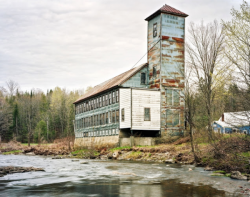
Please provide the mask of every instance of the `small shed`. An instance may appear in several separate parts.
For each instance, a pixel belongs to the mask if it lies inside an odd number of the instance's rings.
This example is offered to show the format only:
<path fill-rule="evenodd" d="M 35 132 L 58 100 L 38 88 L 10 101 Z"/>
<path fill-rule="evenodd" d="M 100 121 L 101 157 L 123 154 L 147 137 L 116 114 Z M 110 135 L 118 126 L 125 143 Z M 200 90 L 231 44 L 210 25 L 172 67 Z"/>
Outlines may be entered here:
<path fill-rule="evenodd" d="M 250 111 L 241 111 L 239 112 L 229 112 L 223 113 L 219 120 L 213 122 L 213 129 L 215 132 L 224 133 L 242 133 L 250 135 Z"/>

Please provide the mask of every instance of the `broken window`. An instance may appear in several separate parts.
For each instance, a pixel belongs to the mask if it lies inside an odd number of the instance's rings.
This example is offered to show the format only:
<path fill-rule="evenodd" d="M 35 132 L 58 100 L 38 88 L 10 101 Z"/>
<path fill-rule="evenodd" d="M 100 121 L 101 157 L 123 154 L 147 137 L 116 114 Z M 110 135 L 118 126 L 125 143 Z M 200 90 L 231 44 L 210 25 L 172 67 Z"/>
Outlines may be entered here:
<path fill-rule="evenodd" d="M 141 73 L 141 84 L 144 85 L 146 84 L 146 74 L 145 73 Z"/>
<path fill-rule="evenodd" d="M 180 104 L 180 91 L 176 89 L 167 89 L 166 92 L 166 102 L 168 106 L 179 106 Z"/>
<path fill-rule="evenodd" d="M 106 106 L 109 105 L 108 97 L 108 93 L 106 96 Z"/>
<path fill-rule="evenodd" d="M 153 37 L 156 37 L 157 35 L 157 23 L 154 23 L 153 26 Z"/>
<path fill-rule="evenodd" d="M 113 102 L 111 103 L 115 103 L 116 102 L 115 93 L 116 92 L 112 92 L 113 98 L 112 96 L 112 100 Z"/>
<path fill-rule="evenodd" d="M 106 124 L 110 123 L 109 122 L 109 119 L 108 112 L 106 114 Z"/>
<path fill-rule="evenodd" d="M 112 123 L 115 123 L 115 111 L 112 111 Z"/>
<path fill-rule="evenodd" d="M 144 108 L 144 121 L 150 121 L 150 108 Z"/>
<path fill-rule="evenodd" d="M 103 99 L 102 106 L 105 106 L 105 96 L 104 94 Z"/>
<path fill-rule="evenodd" d="M 119 100 L 119 91 L 117 89 L 116 94 L 116 101 L 118 104 Z"/>
<path fill-rule="evenodd" d="M 157 74 L 156 67 L 153 67 L 153 77 L 155 78 Z"/>
<path fill-rule="evenodd" d="M 116 110 L 116 123 L 119 123 L 119 110 Z"/>
<path fill-rule="evenodd" d="M 124 123 L 125 119 L 125 111 L 123 107 L 121 110 L 121 121 L 123 121 Z"/>

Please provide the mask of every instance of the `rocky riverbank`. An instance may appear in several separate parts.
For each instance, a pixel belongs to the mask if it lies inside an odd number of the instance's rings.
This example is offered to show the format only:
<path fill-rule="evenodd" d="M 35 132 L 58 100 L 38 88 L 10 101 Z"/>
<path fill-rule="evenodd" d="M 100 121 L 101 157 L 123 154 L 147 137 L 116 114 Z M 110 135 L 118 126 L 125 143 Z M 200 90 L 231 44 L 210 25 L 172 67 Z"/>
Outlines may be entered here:
<path fill-rule="evenodd" d="M 19 167 L 7 166 L 5 167 L 0 167 L 0 177 L 2 177 L 8 174 L 18 173 L 22 173 L 34 171 L 43 171 L 45 170 L 41 168 L 27 167 Z"/>

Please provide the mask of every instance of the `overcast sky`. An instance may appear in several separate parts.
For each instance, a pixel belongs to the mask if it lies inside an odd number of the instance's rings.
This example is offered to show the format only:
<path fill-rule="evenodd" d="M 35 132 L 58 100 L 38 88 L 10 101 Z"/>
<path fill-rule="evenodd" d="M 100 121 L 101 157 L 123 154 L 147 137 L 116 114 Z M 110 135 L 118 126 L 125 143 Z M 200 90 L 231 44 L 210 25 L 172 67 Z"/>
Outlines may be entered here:
<path fill-rule="evenodd" d="M 238 0 L 135 0 L 118 1 L 120 0 L 0 0 L 0 86 L 5 86 L 5 82 L 10 79 L 18 82 L 23 91 L 35 88 L 39 88 L 43 90 L 52 89 L 57 86 L 69 89 L 81 89 L 90 86 L 94 86 L 131 68 L 146 52 L 147 48 L 147 23 L 144 19 L 165 4 L 167 4 L 188 14 L 186 21 L 186 32 L 191 20 L 197 24 L 202 20 L 209 22 L 215 19 L 220 20 L 230 20 L 230 10 L 233 6 L 238 9 L 242 1 Z M 146 62 L 146 56 L 139 64 Z"/>

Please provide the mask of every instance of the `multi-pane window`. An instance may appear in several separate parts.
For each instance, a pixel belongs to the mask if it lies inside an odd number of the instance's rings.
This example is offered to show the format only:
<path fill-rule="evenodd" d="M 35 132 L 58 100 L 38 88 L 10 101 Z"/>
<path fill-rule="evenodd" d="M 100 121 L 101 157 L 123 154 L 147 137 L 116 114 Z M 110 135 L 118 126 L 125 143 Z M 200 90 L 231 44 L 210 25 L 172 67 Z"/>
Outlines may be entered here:
<path fill-rule="evenodd" d="M 83 106 L 83 112 L 85 112 L 86 104 L 86 103 L 83 104 L 84 108 Z"/>
<path fill-rule="evenodd" d="M 100 125 L 102 125 L 102 114 L 100 114 L 99 118 L 100 118 L 99 122 L 100 120 Z"/>
<path fill-rule="evenodd" d="M 96 108 L 99 108 L 99 98 L 97 98 L 96 101 Z"/>
<path fill-rule="evenodd" d="M 180 112 L 177 110 L 172 110 L 168 109 L 166 112 L 166 123 L 167 127 L 175 127 L 179 126 L 180 122 Z"/>
<path fill-rule="evenodd" d="M 109 105 L 113 104 L 112 103 L 112 93 L 110 93 L 109 96 Z"/>
<path fill-rule="evenodd" d="M 115 123 L 115 111 L 112 111 L 112 123 Z"/>
<path fill-rule="evenodd" d="M 144 85 L 146 84 L 146 74 L 145 73 L 141 73 L 141 84 Z"/>
<path fill-rule="evenodd" d="M 105 106 L 105 96 L 103 96 L 103 99 L 102 106 Z"/>
<path fill-rule="evenodd" d="M 116 101 L 118 104 L 119 100 L 119 91 L 117 89 L 116 94 Z"/>
<path fill-rule="evenodd" d="M 150 121 L 150 108 L 144 108 L 144 121 Z"/>
<path fill-rule="evenodd" d="M 156 37 L 157 35 L 157 23 L 154 23 L 153 26 L 153 37 Z"/>
<path fill-rule="evenodd" d="M 108 111 L 106 114 L 106 124 L 109 124 L 109 120 Z"/>
<path fill-rule="evenodd" d="M 176 89 L 167 89 L 166 92 L 166 102 L 168 106 L 179 106 L 180 104 L 180 91 Z"/>
<path fill-rule="evenodd" d="M 102 107 L 102 97 L 100 97 L 99 100 L 99 106 Z"/>
<path fill-rule="evenodd" d="M 92 108 L 96 109 L 96 99 L 93 100 L 94 103 L 94 107 Z"/>
<path fill-rule="evenodd" d="M 112 92 L 112 100 L 114 104 L 116 102 L 115 93 L 116 92 Z"/>
<path fill-rule="evenodd" d="M 116 110 L 116 122 L 119 123 L 119 110 Z"/>
<path fill-rule="evenodd" d="M 121 121 L 125 121 L 125 109 L 123 107 L 121 110 Z"/>
<path fill-rule="evenodd" d="M 106 96 L 106 107 L 108 104 L 108 93 Z"/>

